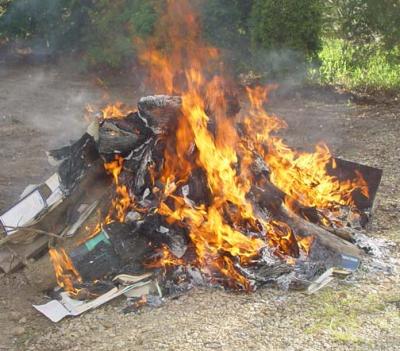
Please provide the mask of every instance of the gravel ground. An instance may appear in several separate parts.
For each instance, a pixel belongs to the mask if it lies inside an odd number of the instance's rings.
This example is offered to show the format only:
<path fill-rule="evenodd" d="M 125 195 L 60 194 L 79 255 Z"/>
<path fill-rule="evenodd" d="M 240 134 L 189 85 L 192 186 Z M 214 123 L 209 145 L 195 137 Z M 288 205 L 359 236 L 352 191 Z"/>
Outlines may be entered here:
<path fill-rule="evenodd" d="M 48 258 L 43 257 L 16 274 L 0 277 L 0 350 L 156 350 L 377 350 L 400 350 L 400 277 L 398 271 L 391 275 L 363 268 L 349 282 L 336 282 L 314 295 L 270 289 L 263 289 L 251 294 L 241 294 L 214 289 L 197 289 L 175 300 L 168 300 L 159 308 L 145 307 L 137 313 L 123 314 L 124 300 L 120 299 L 87 314 L 52 324 L 32 309 L 31 303 L 43 302 L 43 291 L 54 284 Z M 270 109 L 288 121 L 290 127 L 284 134 L 292 144 L 306 148 L 320 140 L 326 140 L 335 155 L 384 169 L 384 176 L 376 201 L 376 209 L 370 233 L 375 236 L 390 239 L 396 243 L 388 259 L 395 266 L 399 266 L 400 221 L 398 215 L 400 204 L 399 161 L 400 155 L 400 108 L 398 102 L 355 104 L 340 96 L 319 92 L 305 96 L 301 93 L 272 99 Z M 0 91 L 0 159 L 3 166 L 0 170 L 0 208 L 11 202 L 28 183 L 38 181 L 50 172 L 43 154 L 48 145 L 48 138 L 57 136 L 59 127 L 45 129 L 25 116 L 35 111 L 44 117 L 41 121 L 51 126 L 55 113 L 62 122 L 64 116 L 78 116 L 86 103 L 96 99 L 99 93 L 81 78 L 63 74 L 55 67 L 43 74 L 39 86 L 31 90 L 26 81 L 38 72 L 38 67 L 4 73 Z M 78 90 L 82 99 L 62 98 L 62 94 L 72 97 Z M 117 91 L 124 87 L 113 87 Z"/>

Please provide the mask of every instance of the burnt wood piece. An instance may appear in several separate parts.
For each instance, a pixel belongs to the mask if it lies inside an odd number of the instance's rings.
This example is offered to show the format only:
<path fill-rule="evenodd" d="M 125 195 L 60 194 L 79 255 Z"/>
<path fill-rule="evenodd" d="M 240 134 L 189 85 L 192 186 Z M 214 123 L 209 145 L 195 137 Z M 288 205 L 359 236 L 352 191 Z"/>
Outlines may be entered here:
<path fill-rule="evenodd" d="M 177 96 L 161 95 L 155 95 L 141 98 L 138 103 L 138 108 L 139 114 L 143 119 L 148 121 L 149 126 L 153 127 L 166 128 L 170 128 L 171 123 L 173 126 L 181 113 L 182 101 L 181 97 Z"/>
<path fill-rule="evenodd" d="M 187 183 L 183 185 L 179 185 L 176 191 L 177 194 L 191 200 L 197 205 L 204 204 L 208 206 L 212 203 L 212 195 L 209 186 L 207 182 L 207 176 L 205 172 L 201 167 L 193 169 L 188 179 Z"/>
<path fill-rule="evenodd" d="M 324 229 L 341 238 L 351 242 L 355 242 L 354 230 L 345 227 L 341 228 L 330 227 L 324 226 L 321 222 L 321 213 L 314 207 L 303 206 L 300 202 L 292 198 L 274 185 L 269 179 L 270 174 L 267 166 L 261 156 L 254 152 L 255 161 L 251 168 L 255 180 L 258 187 L 264 189 L 270 196 L 268 202 L 263 204 L 266 207 L 273 211 L 274 208 L 279 208 L 284 203 L 285 199 L 291 203 L 291 207 L 290 211 L 295 213 L 295 214 L 308 221 L 323 227 Z M 350 173 L 347 177 L 351 177 Z"/>
<path fill-rule="evenodd" d="M 354 235 L 352 231 L 345 228 L 340 228 L 326 227 L 319 224 L 319 217 L 316 209 L 312 207 L 307 207 L 302 205 L 294 199 L 291 199 L 292 209 L 290 212 L 307 222 L 323 227 L 323 229 L 339 237 L 350 242 L 354 242 Z M 256 203 L 267 209 L 272 213 L 279 212 L 281 207 L 283 207 L 285 197 L 290 198 L 290 197 L 277 188 L 269 181 L 264 181 L 263 186 L 258 188 L 263 190 L 269 196 L 263 195 L 261 198 L 257 196 Z M 259 194 L 259 190 L 253 190 L 252 194 Z"/>
<path fill-rule="evenodd" d="M 329 175 L 336 177 L 341 181 L 357 178 L 358 173 L 362 175 L 368 185 L 369 197 L 365 197 L 361 193 L 356 191 L 352 194 L 356 207 L 360 212 L 360 217 L 359 224 L 362 228 L 366 227 L 372 212 L 374 200 L 382 177 L 382 170 L 338 158 L 333 158 L 332 164 L 326 168 Z M 321 221 L 321 214 L 314 208 L 304 206 L 275 187 L 273 194 L 275 197 L 290 198 L 292 206 L 292 211 L 304 218 L 319 225 Z M 269 181 L 270 171 L 260 154 L 253 150 L 253 157 L 256 160 L 252 166 L 252 171 L 258 186 L 263 187 L 263 183 L 268 183 L 267 187 L 274 187 Z M 341 228 L 332 228 L 324 227 L 328 230 L 337 235 L 350 241 L 354 241 L 354 236 L 351 229 Z M 247 130 L 243 124 L 238 123 L 237 128 L 239 135 L 246 136 Z M 347 225 L 351 227 L 350 221 Z M 265 146 L 265 152 L 268 152 Z"/>
<path fill-rule="evenodd" d="M 348 242 L 326 230 L 313 223 L 309 222 L 293 212 L 289 212 L 282 204 L 279 205 L 275 194 L 270 190 L 274 187 L 266 188 L 253 187 L 251 191 L 255 199 L 255 203 L 260 207 L 272 213 L 273 218 L 281 221 L 289 225 L 295 234 L 302 237 L 313 236 L 321 245 L 330 249 L 334 252 L 352 255 L 352 256 L 361 257 L 362 253 L 354 244 Z"/>
<path fill-rule="evenodd" d="M 99 131 L 98 151 L 102 154 L 109 154 L 114 155 L 115 153 L 128 154 L 133 150 L 138 147 L 149 138 L 153 135 L 153 131 L 148 126 L 147 122 L 140 117 L 138 113 L 132 113 L 122 119 L 116 118 L 105 119 L 100 126 Z"/>
<path fill-rule="evenodd" d="M 290 201 L 292 209 L 295 213 L 304 218 L 315 223 L 319 223 L 320 219 L 316 208 L 302 205 L 300 202 L 292 198 L 274 185 L 270 180 L 270 171 L 267 165 L 261 156 L 255 151 L 253 151 L 253 157 L 255 161 L 251 167 L 251 171 L 257 187 L 264 189 L 269 193 L 271 197 L 267 203 L 263 204 L 270 208 L 276 207 L 280 207 L 285 200 L 286 199 Z"/>

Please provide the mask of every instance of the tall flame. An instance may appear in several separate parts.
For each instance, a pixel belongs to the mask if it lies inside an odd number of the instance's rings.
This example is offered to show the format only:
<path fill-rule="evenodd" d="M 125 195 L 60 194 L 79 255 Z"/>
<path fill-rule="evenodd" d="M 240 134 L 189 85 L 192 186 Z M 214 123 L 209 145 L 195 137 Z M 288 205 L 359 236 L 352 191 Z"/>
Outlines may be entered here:
<path fill-rule="evenodd" d="M 117 198 L 112 201 L 113 208 L 116 210 L 116 219 L 120 222 L 124 222 L 126 214 L 129 209 L 133 207 L 134 203 L 133 199 L 126 185 L 121 185 L 119 179 L 123 166 L 124 159 L 120 156 L 118 154 L 115 158 L 115 160 L 104 164 L 105 170 L 112 174 L 116 188 Z"/>
<path fill-rule="evenodd" d="M 237 133 L 234 122 L 227 112 L 228 103 L 223 92 L 228 81 L 219 73 L 221 66 L 218 50 L 208 46 L 201 40 L 199 23 L 187 0 L 168 0 L 166 11 L 155 31 L 156 37 L 141 46 L 140 61 L 148 67 L 150 80 L 156 91 L 166 93 L 182 95 L 182 111 L 175 137 L 167 141 L 162 179 L 165 186 L 165 197 L 174 198 L 174 206 L 161 202 L 159 213 L 165 216 L 169 222 L 182 221 L 189 226 L 191 240 L 195 246 L 198 262 L 203 271 L 211 273 L 218 270 L 235 284 L 248 289 L 250 285 L 235 267 L 235 262 L 246 263 L 266 245 L 276 248 L 276 254 L 297 257 L 299 248 L 307 252 L 312 241 L 302 240 L 297 241 L 290 227 L 278 221 L 266 221 L 256 216 L 251 202 L 246 198 L 251 186 L 249 166 L 252 162 L 252 156 Z M 244 113 L 243 125 L 248 131 L 248 141 L 264 158 L 271 170 L 271 180 L 273 184 L 304 205 L 328 208 L 334 205 L 351 205 L 353 189 L 360 189 L 367 196 L 366 182 L 359 176 L 354 180 L 342 182 L 327 173 L 327 166 L 332 164 L 332 157 L 326 145 L 318 145 L 315 153 L 301 153 L 290 148 L 272 133 L 287 126 L 285 122 L 265 111 L 263 105 L 267 97 L 268 90 L 261 87 L 247 90 L 250 106 Z M 186 181 L 191 172 L 199 167 L 205 171 L 208 186 L 212 196 L 211 204 L 191 205 L 172 193 L 178 183 Z M 265 237 L 243 233 L 244 222 L 251 230 L 246 232 L 264 233 Z M 161 42 L 170 44 L 167 48 L 159 49 Z M 227 215 L 235 220 L 228 224 Z"/>
<path fill-rule="evenodd" d="M 269 115 L 263 108 L 263 104 L 267 96 L 267 89 L 260 88 L 252 89 L 248 88 L 247 91 L 251 106 L 245 119 L 245 126 L 249 132 L 247 134 L 257 149 L 263 156 L 271 171 L 271 182 L 292 198 L 307 206 L 321 208 L 331 208 L 337 205 L 353 205 L 353 193 L 357 188 L 364 196 L 368 197 L 368 184 L 358 172 L 354 179 L 342 181 L 328 173 L 327 169 L 337 167 L 326 144 L 321 143 L 316 146 L 314 153 L 300 152 L 289 147 L 281 138 L 270 134 L 288 125 L 273 115 Z"/>
<path fill-rule="evenodd" d="M 55 272 L 58 285 L 61 287 L 71 295 L 78 295 L 79 290 L 74 287 L 74 284 L 83 282 L 79 273 L 74 266 L 71 260 L 63 248 L 59 250 L 52 248 L 49 251 L 50 259 L 53 265 Z"/>
<path fill-rule="evenodd" d="M 161 201 L 157 210 L 169 223 L 180 222 L 186 225 L 196 253 L 195 264 L 213 279 L 223 276 L 227 285 L 249 290 L 252 286 L 237 267 L 247 265 L 267 246 L 274 249 L 276 255 L 290 262 L 299 256 L 299 250 L 307 254 L 312 243 L 312 238 L 297 238 L 287 224 L 276 220 L 269 220 L 257 213 L 248 197 L 252 184 L 251 166 L 254 162 L 254 151 L 263 157 L 270 170 L 270 181 L 289 196 L 285 204 L 290 207 L 291 201 L 296 200 L 303 205 L 332 210 L 337 205 L 353 205 L 353 192 L 357 189 L 368 197 L 368 186 L 359 173 L 353 180 L 342 181 L 328 174 L 327 167 L 336 167 L 326 144 L 318 144 L 314 153 L 300 152 L 292 149 L 273 133 L 288 125 L 276 116 L 268 113 L 263 106 L 267 98 L 268 89 L 259 87 L 247 90 L 249 103 L 241 115 L 245 136 L 238 133 L 235 125 L 236 121 L 229 111 L 230 104 L 226 93 L 230 87 L 230 82 L 224 74 L 218 50 L 205 44 L 201 39 L 201 30 L 195 14 L 187 0 L 167 0 L 165 12 L 155 29 L 155 35 L 145 42 L 135 38 L 139 51 L 139 60 L 149 71 L 149 79 L 156 93 L 176 94 L 182 96 L 182 107 L 175 134 L 167 138 L 161 174 L 151 174 L 163 183 Z M 115 160 L 105 165 L 105 169 L 113 176 L 117 197 L 113 202 L 114 218 L 111 212 L 105 221 L 124 221 L 127 211 L 135 206 L 134 200 L 125 185 L 121 184 L 120 180 L 124 159 L 118 155 Z M 196 169 L 203 170 L 211 197 L 209 202 L 196 204 L 175 193 L 179 184 L 185 183 Z M 151 267 L 178 265 L 184 264 L 184 258 L 177 259 L 163 246 L 161 260 L 150 263 Z M 104 116 L 118 117 L 124 112 L 117 106 L 103 111 Z M 61 281 L 64 285 L 69 287 L 68 282 Z M 60 259 L 53 253 L 54 259 Z"/>
<path fill-rule="evenodd" d="M 179 121 L 175 138 L 165 150 L 165 165 L 162 176 L 167 189 L 171 188 L 168 184 L 184 182 L 194 169 L 200 167 L 205 171 L 208 186 L 212 196 L 212 202 L 208 205 L 190 206 L 180 197 L 175 195 L 173 209 L 164 202 L 160 204 L 159 213 L 165 216 L 169 222 L 184 221 L 190 227 L 190 237 L 195 247 L 198 263 L 204 272 L 212 274 L 218 272 L 227 277 L 230 283 L 249 290 L 250 284 L 235 267 L 235 262 L 245 263 L 258 254 L 262 248 L 269 244 L 277 247 L 282 253 L 290 253 L 287 247 L 296 240 L 289 227 L 276 223 L 268 223 L 257 217 L 247 196 L 251 186 L 246 160 L 247 154 L 240 161 L 237 151 L 241 140 L 227 111 L 228 105 L 224 93 L 227 82 L 224 77 L 215 73 L 220 68 L 218 50 L 208 46 L 200 39 L 200 27 L 188 1 L 169 0 L 167 4 L 167 10 L 156 31 L 171 46 L 163 51 L 158 50 L 157 40 L 150 41 L 140 56 L 143 63 L 148 66 L 153 86 L 161 92 L 182 95 L 182 115 Z M 263 231 L 266 239 L 246 234 L 240 228 L 244 223 L 256 233 Z M 234 218 L 234 224 L 228 223 L 226 219 L 227 212 Z M 210 123 L 214 123 L 216 130 L 210 131 Z"/>

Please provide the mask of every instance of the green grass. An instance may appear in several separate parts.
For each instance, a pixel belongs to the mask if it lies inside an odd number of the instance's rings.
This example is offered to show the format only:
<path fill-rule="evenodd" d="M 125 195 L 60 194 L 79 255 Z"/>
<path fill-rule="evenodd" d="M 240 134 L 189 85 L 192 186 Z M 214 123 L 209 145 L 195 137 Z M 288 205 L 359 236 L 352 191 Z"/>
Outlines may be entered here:
<path fill-rule="evenodd" d="M 321 66 L 317 69 L 310 70 L 310 75 L 321 84 L 336 85 L 341 86 L 349 90 L 354 90 L 367 92 L 384 91 L 400 91 L 400 45 L 389 51 L 382 48 L 378 43 L 374 44 L 368 44 L 358 47 L 339 39 L 331 39 L 329 40 L 324 40 L 323 48 L 319 55 L 321 62 Z"/>
<path fill-rule="evenodd" d="M 306 312 L 306 319 L 311 323 L 304 329 L 305 333 L 313 335 L 319 335 L 322 333 L 330 337 L 334 341 L 344 344 L 370 345 L 371 342 L 362 331 L 370 325 L 383 332 L 389 330 L 400 321 L 399 311 L 392 307 L 393 301 L 398 302 L 398 296 L 385 293 L 378 294 L 374 293 L 363 294 L 351 289 L 341 289 L 339 290 L 328 288 L 311 297 L 313 300 L 313 308 L 309 308 Z"/>

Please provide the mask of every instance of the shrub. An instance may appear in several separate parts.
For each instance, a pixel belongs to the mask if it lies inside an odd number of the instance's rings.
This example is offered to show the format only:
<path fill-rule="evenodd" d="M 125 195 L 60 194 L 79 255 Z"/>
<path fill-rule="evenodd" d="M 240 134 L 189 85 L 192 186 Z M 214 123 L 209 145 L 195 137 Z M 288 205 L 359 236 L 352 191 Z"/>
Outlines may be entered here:
<path fill-rule="evenodd" d="M 322 25 L 322 6 L 320 0 L 284 0 L 280 1 L 268 0 L 254 0 L 249 21 L 253 55 L 253 66 L 260 71 L 263 71 L 267 78 L 275 79 L 290 76 L 295 78 L 295 80 L 302 80 L 306 73 L 306 64 L 317 59 L 317 54 L 321 47 L 320 36 Z"/>
<path fill-rule="evenodd" d="M 81 1 L 73 0 L 15 0 L 5 2 L 0 13 L 0 37 L 6 38 L 10 41 L 21 40 L 36 48 L 41 48 L 45 47 L 52 52 L 76 51 L 83 52 L 86 63 L 92 66 L 108 66 L 114 68 L 122 67 L 125 61 L 134 54 L 133 36 L 146 36 L 151 32 L 157 16 L 154 5 L 163 1 L 149 0 L 85 0 Z"/>
<path fill-rule="evenodd" d="M 255 0 L 253 6 L 250 20 L 252 41 L 255 46 L 259 46 L 268 49 L 292 49 L 301 53 L 306 57 L 315 57 L 320 49 L 320 33 L 322 25 L 322 6 L 319 0 L 284 0 L 280 1 L 270 0 Z"/>
<path fill-rule="evenodd" d="M 253 0 L 207 0 L 201 3 L 201 16 L 204 35 L 211 44 L 221 48 L 236 49 L 239 44 L 248 41 L 248 34 L 247 19 L 251 10 Z"/>
<path fill-rule="evenodd" d="M 154 1 L 138 0 L 97 0 L 89 11 L 90 24 L 84 29 L 84 33 L 82 41 L 85 45 L 85 59 L 90 66 L 107 66 L 113 68 L 121 68 L 127 60 L 134 55 L 134 45 L 133 41 L 134 37 L 145 36 L 151 33 L 153 28 L 154 23 L 157 18 Z"/>
<path fill-rule="evenodd" d="M 250 54 L 250 38 L 248 26 L 248 19 L 253 2 L 253 0 L 205 0 L 200 2 L 200 12 L 204 38 L 212 45 L 222 49 L 224 60 L 228 65 L 237 70 L 240 71 L 247 62 Z"/>
<path fill-rule="evenodd" d="M 81 36 L 87 22 L 87 11 L 90 4 L 88 0 L 84 1 L 68 0 L 16 0 L 12 1 L 5 1 L 2 9 L 3 13 L 0 18 L 0 37 L 6 38 L 10 41 L 20 40 L 27 41 L 31 46 L 46 47 L 51 51 L 65 51 L 75 48 Z"/>
<path fill-rule="evenodd" d="M 398 0 L 331 0 L 326 2 L 325 13 L 325 31 L 329 37 L 334 37 L 344 39 L 358 45 L 373 43 L 379 43 L 384 45 L 387 49 L 391 49 L 400 42 L 400 4 Z"/>
<path fill-rule="evenodd" d="M 320 58 L 322 63 L 317 73 L 317 77 L 322 84 L 330 84 L 341 85 L 348 89 L 352 89 L 372 92 L 378 90 L 400 90 L 400 46 L 396 46 L 389 51 L 380 47 L 380 45 L 375 43 L 367 44 L 357 47 L 342 39 L 329 39 L 324 42 L 323 49 L 320 53 Z"/>

